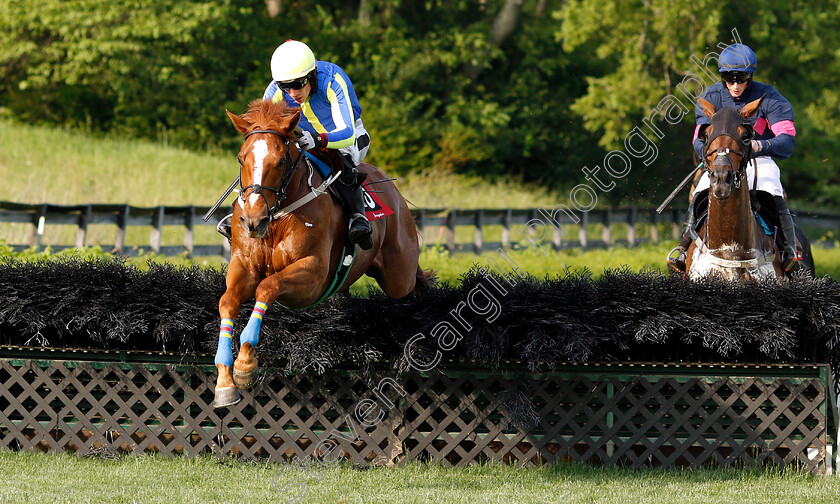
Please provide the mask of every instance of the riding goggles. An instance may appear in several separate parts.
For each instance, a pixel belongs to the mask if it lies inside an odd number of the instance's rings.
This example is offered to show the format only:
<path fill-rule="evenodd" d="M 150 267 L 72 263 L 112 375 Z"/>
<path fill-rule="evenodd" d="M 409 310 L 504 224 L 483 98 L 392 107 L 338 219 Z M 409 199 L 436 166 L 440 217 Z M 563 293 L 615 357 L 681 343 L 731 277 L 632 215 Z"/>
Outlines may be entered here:
<path fill-rule="evenodd" d="M 729 84 L 742 83 L 746 83 L 752 78 L 752 74 L 747 72 L 724 72 L 720 74 L 723 81 Z"/>
<path fill-rule="evenodd" d="M 308 82 L 308 77 L 303 77 L 289 81 L 275 81 L 279 89 L 285 92 L 287 92 L 292 89 L 299 90 L 306 86 Z"/>

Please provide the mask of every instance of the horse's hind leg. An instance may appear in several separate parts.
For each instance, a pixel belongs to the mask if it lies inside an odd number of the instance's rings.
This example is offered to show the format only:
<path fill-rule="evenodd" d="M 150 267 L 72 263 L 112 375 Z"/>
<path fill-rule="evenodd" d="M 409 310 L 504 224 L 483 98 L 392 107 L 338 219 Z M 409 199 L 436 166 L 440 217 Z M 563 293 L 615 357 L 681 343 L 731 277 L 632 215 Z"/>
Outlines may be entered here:
<path fill-rule="evenodd" d="M 367 274 L 373 277 L 388 296 L 395 299 L 400 299 L 412 293 L 420 280 L 422 271 L 419 267 L 419 248 L 416 237 L 402 232 L 399 240 L 386 240 L 376 261 L 372 264 L 371 269 Z M 412 221 L 410 230 L 414 231 Z"/>

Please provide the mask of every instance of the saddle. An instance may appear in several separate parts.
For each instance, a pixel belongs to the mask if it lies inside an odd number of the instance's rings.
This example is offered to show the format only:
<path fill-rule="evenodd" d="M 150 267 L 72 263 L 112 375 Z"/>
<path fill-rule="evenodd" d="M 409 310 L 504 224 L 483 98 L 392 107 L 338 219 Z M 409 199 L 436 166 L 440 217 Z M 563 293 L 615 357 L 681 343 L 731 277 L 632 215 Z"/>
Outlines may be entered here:
<path fill-rule="evenodd" d="M 320 173 L 325 179 L 339 171 L 343 171 L 342 180 L 345 174 L 351 172 L 356 168 L 350 160 L 339 154 L 337 150 L 331 150 L 312 149 L 304 153 L 313 163 Z M 354 183 L 359 186 L 364 182 L 366 175 L 358 171 Z"/>

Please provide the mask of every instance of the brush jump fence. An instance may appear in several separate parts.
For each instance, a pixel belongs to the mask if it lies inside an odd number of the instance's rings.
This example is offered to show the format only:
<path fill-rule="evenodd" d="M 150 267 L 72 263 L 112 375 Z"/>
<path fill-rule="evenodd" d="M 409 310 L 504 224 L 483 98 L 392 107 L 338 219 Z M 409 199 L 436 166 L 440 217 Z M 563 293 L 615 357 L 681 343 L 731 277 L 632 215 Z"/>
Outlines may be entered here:
<path fill-rule="evenodd" d="M 478 253 L 504 248 L 527 247 L 528 242 L 519 230 L 538 219 L 552 234 L 542 241 L 557 250 L 568 248 L 603 248 L 619 243 L 632 247 L 640 243 L 656 243 L 661 240 L 660 231 L 670 229 L 670 240 L 679 240 L 685 211 L 673 209 L 661 215 L 651 208 L 600 209 L 574 214 L 580 221 L 574 222 L 570 214 L 550 209 L 419 209 L 414 212 L 416 224 L 424 234 L 425 248 L 442 247 L 451 253 L 471 252 Z M 29 224 L 31 228 L 27 236 L 23 236 L 20 243 L 8 244 L 17 251 L 33 248 L 40 249 L 48 245 L 55 251 L 89 245 L 88 230 L 90 225 L 103 224 L 116 226 L 113 243 L 101 248 L 129 255 L 132 249 L 126 245 L 126 232 L 129 227 L 151 227 L 148 249 L 158 254 L 197 256 L 219 255 L 229 257 L 229 243 L 220 237 L 214 244 L 196 244 L 195 228 L 213 226 L 226 214 L 226 210 L 218 210 L 207 223 L 201 217 L 210 207 L 181 206 L 137 207 L 125 205 L 96 204 L 76 205 L 29 204 L 0 202 L 0 223 Z M 840 215 L 809 213 L 800 213 L 797 218 L 799 225 L 807 229 L 840 230 Z M 44 243 L 44 232 L 47 226 L 71 226 L 76 228 L 75 243 Z M 174 226 L 183 228 L 183 241 L 178 245 L 162 244 L 163 228 Z M 472 228 L 472 241 L 455 240 L 458 228 Z M 487 227 L 500 227 L 499 241 L 488 241 Z"/>
<path fill-rule="evenodd" d="M 369 297 L 337 296 L 305 312 L 274 308 L 261 326 L 259 383 L 232 409 L 212 409 L 216 373 L 212 353 L 217 346 L 218 300 L 224 290 L 224 271 L 153 263 L 144 271 L 116 256 L 58 258 L 52 261 L 7 260 L 0 262 L 0 449 L 62 451 L 109 457 L 121 452 L 197 455 L 203 453 L 301 462 L 325 447 L 361 466 L 425 459 L 458 466 L 490 460 L 527 466 L 563 461 L 605 465 L 696 467 L 705 465 L 804 466 L 819 474 L 837 472 L 837 382 L 831 373 L 840 369 L 840 281 L 797 277 L 787 284 L 767 281 L 733 285 L 716 278 L 697 283 L 661 274 L 618 271 L 597 278 L 572 273 L 542 280 L 490 277 L 475 267 L 462 276 L 460 285 L 433 288 L 418 296 L 394 301 L 374 292 Z M 460 339 L 444 349 L 442 328 Z M 468 332 L 455 332 L 453 315 Z M 238 334 L 246 323 L 240 319 L 233 328 Z"/>
<path fill-rule="evenodd" d="M 255 389 L 246 392 L 242 403 L 229 409 L 212 409 L 215 369 L 209 356 L 185 365 L 170 354 L 8 347 L 0 349 L 0 447 L 16 450 L 73 451 L 81 455 L 112 455 L 122 452 L 196 455 L 206 453 L 283 461 L 314 459 L 317 443 L 332 437 L 345 458 L 357 465 L 402 463 L 411 460 L 432 460 L 452 467 L 493 460 L 525 466 L 564 461 L 594 464 L 670 467 L 800 465 L 822 474 L 833 474 L 837 435 L 828 365 L 681 365 L 626 363 L 558 364 L 552 372 L 528 373 L 511 361 L 496 370 L 450 362 L 444 373 L 405 373 L 377 397 L 382 420 L 366 429 L 356 424 L 357 442 L 347 420 L 363 399 L 376 399 L 369 384 L 352 369 L 332 369 L 323 374 L 290 373 L 270 368 Z M 535 406 L 530 416 L 512 424 L 505 412 L 505 398 L 514 395 L 513 386 L 526 391 Z"/>

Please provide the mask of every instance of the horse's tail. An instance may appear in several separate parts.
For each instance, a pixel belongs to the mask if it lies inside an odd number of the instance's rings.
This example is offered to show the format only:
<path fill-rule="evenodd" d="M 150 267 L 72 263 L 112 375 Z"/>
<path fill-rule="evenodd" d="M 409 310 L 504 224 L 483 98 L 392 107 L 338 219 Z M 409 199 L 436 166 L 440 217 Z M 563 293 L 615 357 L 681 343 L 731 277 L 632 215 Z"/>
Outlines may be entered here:
<path fill-rule="evenodd" d="M 426 292 L 435 286 L 437 282 L 437 273 L 431 269 L 423 270 L 418 263 L 416 275 L 416 280 L 415 287 L 413 292 L 419 294 Z"/>
<path fill-rule="evenodd" d="M 801 247 L 803 265 L 812 277 L 816 277 L 815 265 L 811 248 L 810 240 L 798 225 L 795 228 L 795 233 Z"/>
<path fill-rule="evenodd" d="M 418 263 L 414 293 L 422 294 L 435 286 L 437 282 L 437 273 L 431 269 L 423 270 Z M 419 249 L 422 253 L 424 240 L 424 236 L 418 224 L 419 212 L 412 214 L 415 226 L 415 230 Z"/>

